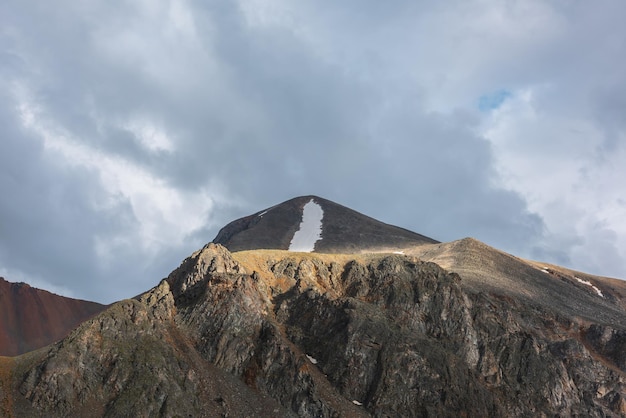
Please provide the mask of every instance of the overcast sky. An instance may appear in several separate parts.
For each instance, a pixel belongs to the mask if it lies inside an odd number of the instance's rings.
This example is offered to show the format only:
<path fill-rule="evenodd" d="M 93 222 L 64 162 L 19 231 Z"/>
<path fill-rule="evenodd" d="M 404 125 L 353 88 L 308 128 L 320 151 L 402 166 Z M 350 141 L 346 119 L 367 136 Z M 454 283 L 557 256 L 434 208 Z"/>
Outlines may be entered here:
<path fill-rule="evenodd" d="M 192 252 L 211 240 L 227 222 L 299 195 L 316 194 L 379 219 L 445 241 L 471 236 L 516 255 L 554 263 L 596 274 L 626 278 L 626 3 L 622 0 L 574 1 L 548 0 L 352 1 L 239 0 L 185 1 L 58 1 L 2 0 L 0 10 L 0 276 L 70 296 L 105 302 L 131 297 L 155 285 Z"/>

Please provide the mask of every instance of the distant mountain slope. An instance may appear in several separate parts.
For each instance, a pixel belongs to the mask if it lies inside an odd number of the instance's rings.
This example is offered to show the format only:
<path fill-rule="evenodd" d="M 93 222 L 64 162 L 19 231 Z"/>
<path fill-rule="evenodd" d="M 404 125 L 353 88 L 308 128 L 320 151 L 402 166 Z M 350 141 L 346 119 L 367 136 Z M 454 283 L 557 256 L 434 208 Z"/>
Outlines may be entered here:
<path fill-rule="evenodd" d="M 425 261 L 431 261 L 450 271 L 456 272 L 463 278 L 464 286 L 467 291 L 497 293 L 513 298 L 519 302 L 547 307 L 566 316 L 575 316 L 592 321 L 626 328 L 626 318 L 624 314 L 626 306 L 626 282 L 619 280 L 600 277 L 538 262 L 525 260 L 496 249 L 472 238 L 466 238 L 461 240 L 429 246 L 417 247 L 407 250 L 406 254 L 416 256 Z"/>
<path fill-rule="evenodd" d="M 369 251 L 394 250 L 422 244 L 429 244 L 439 242 L 433 239 L 399 227 L 383 223 L 353 210 L 328 200 L 315 196 L 302 196 L 287 201 L 249 216 L 233 221 L 220 230 L 213 242 L 223 245 L 231 251 L 262 249 L 273 249 L 288 250 L 296 233 L 299 229 L 303 220 L 303 210 L 306 205 L 312 202 L 320 208 L 323 215 L 321 221 L 321 238 L 314 242 L 314 252 L 325 253 L 356 253 Z"/>
<path fill-rule="evenodd" d="M 74 328 L 86 319 L 103 310 L 105 306 L 97 303 L 58 296 L 47 291 L 34 288 L 24 283 L 11 283 L 0 277 L 0 356 L 14 356 L 43 347 L 64 337 Z"/>

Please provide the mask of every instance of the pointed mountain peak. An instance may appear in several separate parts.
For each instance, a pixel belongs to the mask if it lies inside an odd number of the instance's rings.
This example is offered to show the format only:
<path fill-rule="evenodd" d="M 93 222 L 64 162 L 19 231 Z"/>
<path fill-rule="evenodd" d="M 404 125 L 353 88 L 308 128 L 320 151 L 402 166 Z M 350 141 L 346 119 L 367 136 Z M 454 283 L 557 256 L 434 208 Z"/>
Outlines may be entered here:
<path fill-rule="evenodd" d="M 433 239 L 402 228 L 384 223 L 341 205 L 317 196 L 309 195 L 294 198 L 251 215 L 233 221 L 220 230 L 213 242 L 224 245 L 231 251 L 237 251 L 261 249 L 274 249 L 304 252 L 337 253 L 356 253 L 374 251 L 392 251 L 417 245 L 438 243 Z"/>

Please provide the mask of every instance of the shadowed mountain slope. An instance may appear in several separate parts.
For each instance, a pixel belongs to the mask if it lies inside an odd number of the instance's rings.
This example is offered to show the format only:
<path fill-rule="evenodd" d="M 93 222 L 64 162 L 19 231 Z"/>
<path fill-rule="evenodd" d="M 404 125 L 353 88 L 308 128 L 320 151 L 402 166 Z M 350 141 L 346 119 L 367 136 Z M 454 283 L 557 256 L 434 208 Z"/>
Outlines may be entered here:
<path fill-rule="evenodd" d="M 59 296 L 46 291 L 34 288 L 24 283 L 11 283 L 0 277 L 0 356 L 14 356 L 43 347 L 66 336 L 68 332 L 77 326 L 86 319 L 103 310 L 105 306 L 97 303 Z"/>
<path fill-rule="evenodd" d="M 390 251 L 422 244 L 429 244 L 439 242 L 430 238 L 399 227 L 383 223 L 353 210 L 328 200 L 315 196 L 302 196 L 287 201 L 249 216 L 233 221 L 220 230 L 213 242 L 223 245 L 231 251 L 262 249 L 271 249 L 288 250 L 294 235 L 299 229 L 303 220 L 303 209 L 310 201 L 320 206 L 323 213 L 321 221 L 321 236 L 314 244 L 314 252 L 327 253 L 353 253 L 385 250 Z"/>

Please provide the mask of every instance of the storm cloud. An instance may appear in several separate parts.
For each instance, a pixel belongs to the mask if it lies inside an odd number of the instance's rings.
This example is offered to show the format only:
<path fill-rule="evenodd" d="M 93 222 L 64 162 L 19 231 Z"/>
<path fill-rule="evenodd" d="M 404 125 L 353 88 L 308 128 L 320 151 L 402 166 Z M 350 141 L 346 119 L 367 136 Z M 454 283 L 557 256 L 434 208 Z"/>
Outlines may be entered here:
<path fill-rule="evenodd" d="M 499 1 L 407 2 L 217 1 L 44 2 L 7 0 L 0 7 L 0 275 L 72 296 L 107 302 L 134 295 L 154 285 L 190 253 L 212 239 L 225 223 L 298 195 L 317 194 L 376 218 L 445 241 L 471 236 L 516 255 L 552 262 L 602 275 L 626 277 L 626 145 L 626 30 L 619 18 L 626 14 L 624 2 L 568 3 L 545 1 Z"/>

